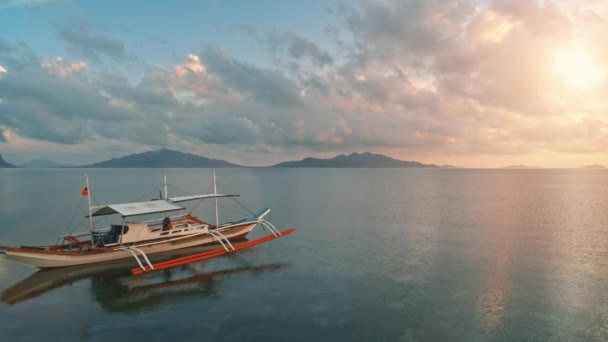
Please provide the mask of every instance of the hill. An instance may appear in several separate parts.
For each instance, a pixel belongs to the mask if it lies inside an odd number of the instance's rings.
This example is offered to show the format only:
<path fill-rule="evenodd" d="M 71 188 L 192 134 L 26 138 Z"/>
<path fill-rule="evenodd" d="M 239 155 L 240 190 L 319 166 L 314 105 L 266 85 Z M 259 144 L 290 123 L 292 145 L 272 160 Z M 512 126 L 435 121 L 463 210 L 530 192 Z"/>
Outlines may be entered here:
<path fill-rule="evenodd" d="M 128 155 L 120 158 L 116 158 L 82 167 L 93 168 L 212 168 L 239 167 L 239 165 L 234 164 L 221 160 L 208 158 L 163 148 L 158 150 L 135 154 Z"/>
<path fill-rule="evenodd" d="M 20 166 L 20 167 L 25 168 L 55 168 L 70 167 L 72 166 L 60 164 L 55 162 L 43 159 L 35 159 L 37 160 L 32 160 L 28 162 L 21 165 Z"/>
<path fill-rule="evenodd" d="M 0 168 L 16 168 L 16 166 L 11 164 L 7 162 L 3 159 L 1 153 L 0 155 Z"/>
<path fill-rule="evenodd" d="M 349 155 L 340 155 L 330 159 L 306 158 L 299 161 L 282 162 L 271 167 L 289 167 L 293 168 L 298 167 L 310 167 L 321 168 L 325 167 L 334 168 L 397 168 L 420 167 L 438 167 L 435 165 L 430 165 L 424 164 L 414 161 L 402 161 L 380 154 L 375 154 L 367 152 L 362 153 L 353 153 Z"/>

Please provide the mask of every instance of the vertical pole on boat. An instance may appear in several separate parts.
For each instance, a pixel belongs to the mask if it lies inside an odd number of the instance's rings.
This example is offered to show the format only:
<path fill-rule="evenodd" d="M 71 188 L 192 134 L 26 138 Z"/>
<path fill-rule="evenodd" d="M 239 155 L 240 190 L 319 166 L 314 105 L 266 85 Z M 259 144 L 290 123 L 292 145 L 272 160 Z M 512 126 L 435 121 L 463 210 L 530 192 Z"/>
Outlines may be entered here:
<path fill-rule="evenodd" d="M 164 196 L 164 200 L 167 200 L 168 198 L 168 191 L 167 178 L 165 173 L 164 176 L 163 184 Z M 164 216 L 165 218 L 168 217 L 168 212 L 164 212 Z"/>
<path fill-rule="evenodd" d="M 90 231 L 92 232 L 94 231 L 92 215 L 91 198 L 91 191 L 89 183 L 88 173 L 85 173 L 86 185 L 88 202 L 89 224 Z"/>
<path fill-rule="evenodd" d="M 122 245 L 123 235 L 124 237 L 125 231 L 125 217 L 122 218 L 121 227 L 121 232 L 118 243 L 121 245 Z"/>
<path fill-rule="evenodd" d="M 168 192 L 167 177 L 165 173 L 164 176 L 164 199 L 167 200 L 168 198 Z"/>
<path fill-rule="evenodd" d="M 215 211 L 216 225 L 216 229 L 219 228 L 219 221 L 218 206 L 218 202 L 217 197 L 214 198 L 215 202 Z M 214 194 L 218 195 L 217 194 L 217 192 L 216 175 L 214 170 L 213 174 L 213 178 Z"/>

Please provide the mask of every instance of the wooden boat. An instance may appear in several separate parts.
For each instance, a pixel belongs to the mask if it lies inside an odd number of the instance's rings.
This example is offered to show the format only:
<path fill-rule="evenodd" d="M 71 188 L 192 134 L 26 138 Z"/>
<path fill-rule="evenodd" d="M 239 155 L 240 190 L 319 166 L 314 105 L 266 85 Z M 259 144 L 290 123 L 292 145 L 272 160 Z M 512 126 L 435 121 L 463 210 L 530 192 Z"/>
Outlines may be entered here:
<path fill-rule="evenodd" d="M 217 198 L 236 197 L 240 195 L 226 194 L 218 194 L 214 173 L 213 181 L 215 193 L 177 197 L 168 197 L 166 176 L 164 180 L 164 196 L 160 199 L 150 201 L 92 206 L 88 175 L 86 179 L 86 186 L 81 192 L 88 197 L 89 210 L 89 232 L 60 236 L 55 245 L 10 247 L 0 246 L 0 251 L 6 254 L 7 259 L 38 268 L 44 269 L 111 262 L 134 257 L 142 270 L 149 271 L 154 269 L 148 255 L 197 246 L 212 245 L 220 246 L 227 252 L 236 251 L 231 241 L 243 238 L 259 225 L 269 230 L 274 238 L 282 235 L 270 222 L 264 221 L 271 209 L 266 208 L 251 216 L 236 222 L 219 223 Z M 169 217 L 171 213 L 187 210 L 178 203 L 189 201 L 209 200 L 215 200 L 215 224 L 204 221 L 188 212 Z M 108 215 L 120 215 L 122 221 L 107 228 L 96 230 L 93 225 L 93 218 Z M 153 214 L 163 214 L 160 218 L 144 221 L 137 221 L 132 218 Z"/>

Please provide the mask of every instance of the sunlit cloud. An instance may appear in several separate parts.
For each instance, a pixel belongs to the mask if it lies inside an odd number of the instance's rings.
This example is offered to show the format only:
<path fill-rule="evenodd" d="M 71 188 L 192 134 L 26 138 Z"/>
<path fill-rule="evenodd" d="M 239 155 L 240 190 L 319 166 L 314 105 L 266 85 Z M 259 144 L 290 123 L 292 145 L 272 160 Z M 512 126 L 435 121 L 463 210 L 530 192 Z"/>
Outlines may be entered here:
<path fill-rule="evenodd" d="M 206 73 L 206 67 L 202 64 L 199 56 L 192 54 L 188 54 L 185 59 L 183 63 L 175 68 L 176 72 L 179 76 L 185 76 L 189 70 L 194 73 Z"/>
<path fill-rule="evenodd" d="M 12 140 L 12 134 L 11 130 L 7 128 L 3 128 L 2 131 L 2 135 L 4 139 L 2 139 L 6 142 L 8 142 Z"/>
<path fill-rule="evenodd" d="M 84 71 L 88 68 L 88 64 L 84 61 L 74 62 L 69 62 L 65 60 L 61 57 L 57 57 L 53 60 L 47 61 L 42 61 L 40 65 L 47 70 L 52 74 L 56 76 L 63 77 L 67 76 Z"/>
<path fill-rule="evenodd" d="M 606 68 L 595 62 L 583 46 L 577 45 L 556 50 L 553 65 L 555 69 L 563 78 L 565 82 L 577 88 L 589 88 L 597 86 L 601 82 L 605 80 L 606 76 Z"/>
<path fill-rule="evenodd" d="M 502 16 L 491 10 L 478 10 L 477 14 L 469 24 L 467 29 L 471 39 L 479 43 L 500 43 L 505 37 L 518 23 L 514 21 L 509 16 Z"/>

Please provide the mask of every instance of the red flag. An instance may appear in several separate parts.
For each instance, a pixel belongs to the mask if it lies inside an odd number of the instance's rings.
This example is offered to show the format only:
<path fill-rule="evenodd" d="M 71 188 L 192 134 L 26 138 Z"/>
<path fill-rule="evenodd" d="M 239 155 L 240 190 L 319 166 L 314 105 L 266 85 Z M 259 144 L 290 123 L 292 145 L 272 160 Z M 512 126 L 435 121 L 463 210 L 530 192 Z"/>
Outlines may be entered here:
<path fill-rule="evenodd" d="M 81 190 L 81 194 L 84 196 L 87 196 L 88 194 L 88 188 L 86 187 Z"/>

